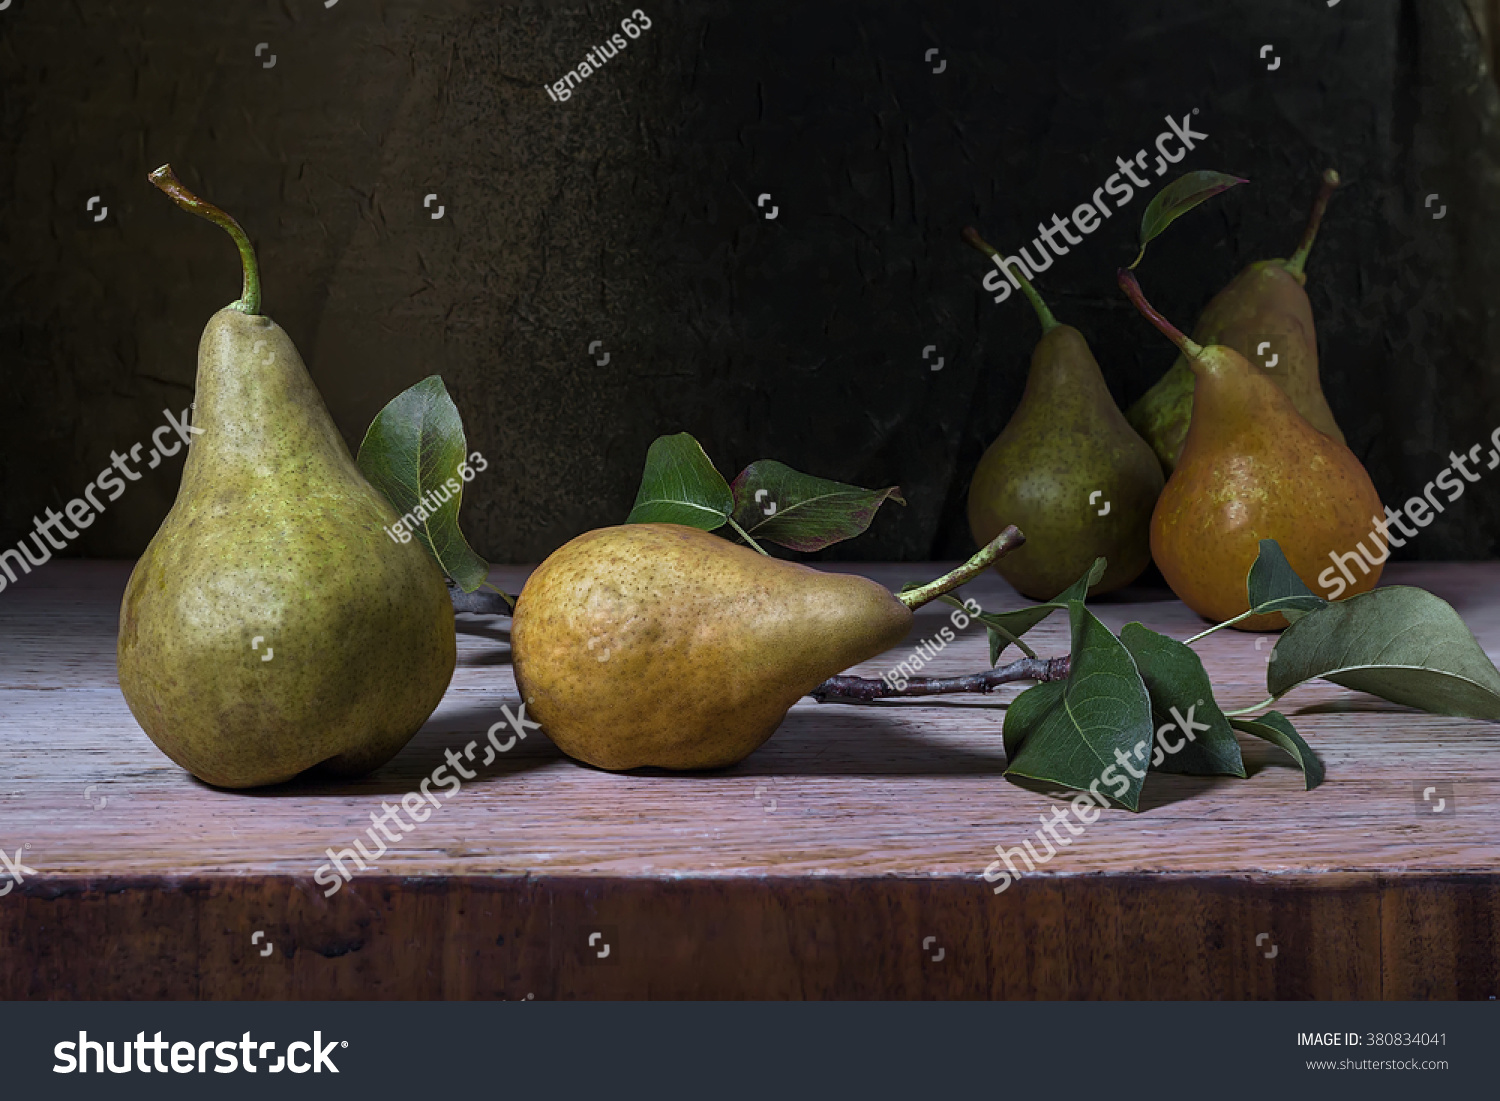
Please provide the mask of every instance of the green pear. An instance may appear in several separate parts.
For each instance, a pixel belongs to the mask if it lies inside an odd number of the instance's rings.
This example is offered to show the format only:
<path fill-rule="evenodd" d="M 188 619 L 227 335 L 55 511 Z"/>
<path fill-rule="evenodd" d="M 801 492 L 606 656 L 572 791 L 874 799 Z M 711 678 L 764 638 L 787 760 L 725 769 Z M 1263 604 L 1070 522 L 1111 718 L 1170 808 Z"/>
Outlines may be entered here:
<path fill-rule="evenodd" d="M 1129 425 L 1111 395 L 1084 336 L 1076 329 L 1058 322 L 1022 272 L 1011 266 L 1043 325 L 1043 335 L 1035 348 L 1021 401 L 1004 429 L 983 455 L 973 474 L 968 499 L 968 518 L 974 539 L 982 547 L 1012 522 L 1027 533 L 1026 545 L 996 564 L 997 571 L 1025 597 L 1049 601 L 1087 571 L 1098 556 L 1107 559 L 1107 569 L 1091 593 L 1107 592 L 1133 582 L 1150 562 L 1149 521 L 1165 478 L 1149 446 Z M 992 258 L 998 254 L 970 228 L 963 234 L 969 243 Z"/>
<path fill-rule="evenodd" d="M 438 705 L 457 661 L 454 618 L 442 573 L 417 540 L 402 545 L 383 530 L 399 520 L 391 504 L 362 477 L 290 337 L 259 309 L 259 277 L 251 244 L 233 218 L 189 193 L 165 165 L 149 178 L 181 206 L 226 228 L 239 246 L 245 274 L 243 297 L 211 317 L 200 341 L 191 444 L 175 504 L 131 574 L 122 603 L 117 663 L 122 692 L 141 727 L 167 756 L 205 782 L 232 789 L 280 783 L 316 766 L 333 775 L 358 775 L 377 768 L 399 751 Z"/>

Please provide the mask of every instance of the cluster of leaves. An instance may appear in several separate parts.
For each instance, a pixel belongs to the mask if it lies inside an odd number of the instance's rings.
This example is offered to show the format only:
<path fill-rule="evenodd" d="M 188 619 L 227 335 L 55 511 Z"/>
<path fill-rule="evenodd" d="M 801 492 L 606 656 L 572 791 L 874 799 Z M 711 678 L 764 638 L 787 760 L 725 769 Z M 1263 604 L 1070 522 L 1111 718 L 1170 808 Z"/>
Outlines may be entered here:
<path fill-rule="evenodd" d="M 1187 645 L 1132 622 L 1116 637 L 1084 606 L 1087 589 L 1103 574 L 1104 560 L 1099 558 L 1090 573 L 1050 602 L 1003 613 L 976 616 L 988 628 L 992 665 L 1012 643 L 1031 655 L 1021 636 L 1057 609 L 1069 612 L 1071 631 L 1071 670 L 1066 680 L 1035 685 L 1010 702 L 1003 725 L 1008 773 L 1078 790 L 1097 789 L 1105 772 L 1125 783 L 1109 792 L 1116 801 L 1135 811 L 1149 771 L 1245 777 L 1246 773 L 1234 729 L 1266 740 L 1288 752 L 1303 771 L 1308 790 L 1323 782 L 1324 767 L 1283 713 L 1273 709 L 1253 718 L 1220 710 L 1199 656 Z M 1500 674 L 1453 608 L 1435 595 L 1417 588 L 1391 585 L 1331 603 L 1312 593 L 1292 569 L 1275 540 L 1264 540 L 1247 580 L 1250 610 L 1187 641 L 1191 643 L 1244 618 L 1280 612 L 1290 623 L 1271 652 L 1266 683 L 1270 699 L 1246 711 L 1257 711 L 1308 680 L 1319 678 L 1432 713 L 1500 720 Z"/>
<path fill-rule="evenodd" d="M 637 498 L 625 522 L 630 523 L 665 522 L 713 531 L 727 525 L 753 548 L 765 553 L 758 539 L 802 552 L 812 552 L 858 535 L 867 529 L 880 505 L 890 499 L 905 505 L 898 486 L 869 490 L 804 474 L 771 459 L 752 463 L 728 484 L 693 435 L 682 433 L 657 438 L 650 446 Z"/>
<path fill-rule="evenodd" d="M 625 522 L 669 522 L 712 531 L 728 525 L 751 546 L 765 554 L 757 539 L 802 552 L 812 552 L 863 533 L 885 500 L 906 504 L 896 485 L 874 491 L 806 475 L 774 460 L 757 460 L 728 484 L 690 433 L 659 437 L 649 448 L 638 496 Z M 438 375 L 418 382 L 388 403 L 370 424 L 356 462 L 367 480 L 389 500 L 398 515 L 413 517 L 412 533 L 459 589 L 470 594 L 482 586 L 495 591 L 513 608 L 515 598 L 487 583 L 488 563 L 469 546 L 458 523 L 463 481 L 455 475 L 468 456 L 461 416 Z M 433 492 L 447 486 L 446 501 Z"/>

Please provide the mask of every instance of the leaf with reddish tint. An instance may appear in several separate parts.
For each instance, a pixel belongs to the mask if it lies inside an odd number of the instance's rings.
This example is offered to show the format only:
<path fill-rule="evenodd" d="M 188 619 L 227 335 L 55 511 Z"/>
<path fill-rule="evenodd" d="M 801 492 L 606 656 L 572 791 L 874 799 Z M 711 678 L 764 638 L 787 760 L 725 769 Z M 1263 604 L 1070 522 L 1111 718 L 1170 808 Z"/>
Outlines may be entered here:
<path fill-rule="evenodd" d="M 751 463 L 731 484 L 734 500 L 733 520 L 750 536 L 804 552 L 816 551 L 865 532 L 879 507 L 888 499 L 905 504 L 896 485 L 873 491 L 803 474 L 773 459 Z"/>
<path fill-rule="evenodd" d="M 1130 267 L 1136 267 L 1143 255 L 1147 244 L 1161 233 L 1174 221 L 1208 199 L 1248 180 L 1215 171 L 1195 171 L 1178 178 L 1160 191 L 1149 203 L 1143 215 L 1141 225 L 1140 252 Z"/>

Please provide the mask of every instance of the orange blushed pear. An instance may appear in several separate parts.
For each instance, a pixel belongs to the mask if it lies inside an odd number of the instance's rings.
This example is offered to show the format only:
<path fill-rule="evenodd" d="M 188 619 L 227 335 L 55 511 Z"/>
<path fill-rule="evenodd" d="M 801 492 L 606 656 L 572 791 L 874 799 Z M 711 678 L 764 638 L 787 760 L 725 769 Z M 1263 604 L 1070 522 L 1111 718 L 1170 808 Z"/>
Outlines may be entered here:
<path fill-rule="evenodd" d="M 1191 609 L 1219 623 L 1249 611 L 1246 578 L 1263 539 L 1276 539 L 1294 569 L 1312 589 L 1330 597 L 1335 593 L 1315 580 L 1334 554 L 1347 554 L 1363 540 L 1376 567 L 1348 588 L 1349 595 L 1373 588 L 1388 554 L 1383 532 L 1372 528 L 1372 518 L 1384 514 L 1379 497 L 1360 461 L 1342 442 L 1315 429 L 1274 381 L 1233 349 L 1220 345 L 1201 345 L 1178 331 L 1147 303 L 1132 273 L 1120 270 L 1119 284 L 1138 309 L 1181 350 L 1194 376 L 1192 416 L 1180 455 L 1153 512 L 1150 533 L 1152 555 L 1171 588 Z M 1283 615 L 1249 617 L 1235 625 L 1248 631 L 1285 627 Z"/>

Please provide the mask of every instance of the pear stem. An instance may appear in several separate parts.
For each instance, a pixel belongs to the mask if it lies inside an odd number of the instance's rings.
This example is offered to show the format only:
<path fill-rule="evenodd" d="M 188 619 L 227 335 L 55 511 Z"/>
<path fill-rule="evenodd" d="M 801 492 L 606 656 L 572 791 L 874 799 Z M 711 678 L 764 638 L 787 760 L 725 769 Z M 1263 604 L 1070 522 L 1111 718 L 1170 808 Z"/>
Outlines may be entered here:
<path fill-rule="evenodd" d="M 1024 271 L 1006 267 L 998 251 L 984 241 L 973 227 L 966 227 L 962 233 L 963 239 L 973 247 L 993 260 L 1001 270 L 1002 274 L 1009 276 L 1014 270 L 1014 276 L 1019 283 L 1022 291 L 1029 299 L 1042 325 L 1043 333 L 1049 332 L 1060 324 L 1028 279 Z"/>
<path fill-rule="evenodd" d="M 962 565 L 946 574 L 924 585 L 896 594 L 897 598 L 913 610 L 943 595 L 973 579 L 1008 553 L 1024 544 L 1026 536 L 1017 528 L 1010 524 L 998 536 Z"/>
<path fill-rule="evenodd" d="M 228 307 L 250 315 L 260 315 L 261 292 L 258 265 L 253 247 L 244 231 L 234 218 L 216 206 L 200 198 L 186 188 L 176 176 L 169 164 L 165 164 L 149 174 L 148 180 L 171 198 L 178 206 L 223 228 L 233 239 L 240 253 L 243 273 L 242 297 Z"/>
<path fill-rule="evenodd" d="M 1325 211 L 1332 193 L 1340 185 L 1340 178 L 1337 172 L 1330 168 L 1323 173 L 1321 185 L 1301 242 L 1293 255 L 1285 264 L 1286 270 L 1301 281 L 1305 280 L 1304 267 L 1316 237 Z"/>
<path fill-rule="evenodd" d="M 928 696 L 965 693 L 987 694 L 1000 685 L 1021 680 L 1031 680 L 1042 682 L 1066 679 L 1071 668 L 1071 657 L 1066 655 L 1058 658 L 1023 658 L 1001 667 L 966 676 L 946 678 L 932 677 L 914 677 L 907 680 L 904 687 L 897 687 L 883 680 L 845 675 L 831 677 L 808 694 L 819 702 L 869 701 L 882 698 Z"/>
<path fill-rule="evenodd" d="M 731 517 L 726 517 L 727 522 L 734 530 L 738 534 L 742 537 L 749 546 L 764 556 L 770 557 L 768 553 Z"/>
<path fill-rule="evenodd" d="M 1203 353 L 1203 347 L 1184 334 L 1169 322 L 1147 302 L 1140 286 L 1133 273 L 1125 268 L 1119 268 L 1117 274 L 1119 285 L 1129 299 L 1146 318 L 1175 344 L 1191 359 L 1195 360 Z"/>

